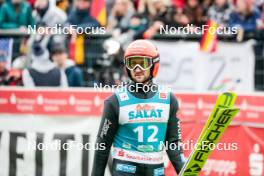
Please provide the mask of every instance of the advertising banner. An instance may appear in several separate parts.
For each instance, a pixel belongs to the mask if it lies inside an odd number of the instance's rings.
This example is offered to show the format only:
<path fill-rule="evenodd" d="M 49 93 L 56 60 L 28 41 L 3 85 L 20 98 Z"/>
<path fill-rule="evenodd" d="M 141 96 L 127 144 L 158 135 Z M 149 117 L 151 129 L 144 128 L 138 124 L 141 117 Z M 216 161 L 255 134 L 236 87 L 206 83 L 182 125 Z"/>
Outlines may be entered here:
<path fill-rule="evenodd" d="M 0 88 L 0 176 L 7 176 L 85 176 L 90 175 L 93 159 L 94 151 L 104 149 L 104 146 L 95 146 L 96 137 L 100 122 L 104 99 L 112 94 L 109 92 L 100 92 L 87 89 L 73 90 L 62 90 L 40 89 L 31 90 L 23 89 Z M 202 175 L 239 175 L 262 176 L 264 165 L 264 95 L 258 94 L 252 94 L 250 95 L 238 95 L 238 99 L 236 104 L 241 110 L 219 142 L 202 171 Z M 193 148 L 205 122 L 216 100 L 216 94 L 204 93 L 176 93 L 180 109 L 177 116 L 181 121 L 184 154 L 187 158 Z M 175 171 L 167 159 L 166 162 L 166 176 L 175 175 Z M 109 168 L 106 168 L 106 176 L 110 175 Z"/>
<path fill-rule="evenodd" d="M 160 63 L 161 65 L 159 74 L 156 79 L 158 83 L 169 86 L 176 90 L 205 91 L 242 91 L 250 92 L 254 91 L 254 71 L 255 59 L 253 47 L 253 43 L 249 41 L 247 42 L 241 43 L 219 42 L 217 51 L 213 53 L 202 52 L 199 47 L 199 42 L 185 42 L 187 41 L 171 42 L 153 41 L 159 49 L 161 58 Z"/>

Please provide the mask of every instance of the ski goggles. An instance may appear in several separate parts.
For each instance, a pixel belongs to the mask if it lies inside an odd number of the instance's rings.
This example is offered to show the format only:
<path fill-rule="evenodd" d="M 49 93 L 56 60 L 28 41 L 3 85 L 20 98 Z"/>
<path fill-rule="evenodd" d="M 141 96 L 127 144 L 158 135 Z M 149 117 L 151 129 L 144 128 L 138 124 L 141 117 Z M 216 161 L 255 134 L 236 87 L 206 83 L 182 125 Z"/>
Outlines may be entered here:
<path fill-rule="evenodd" d="M 151 68 L 153 64 L 152 58 L 143 56 L 131 56 L 133 57 L 129 57 L 125 59 L 125 63 L 126 67 L 130 70 L 134 70 L 137 67 L 141 68 L 143 70 L 147 70 Z"/>

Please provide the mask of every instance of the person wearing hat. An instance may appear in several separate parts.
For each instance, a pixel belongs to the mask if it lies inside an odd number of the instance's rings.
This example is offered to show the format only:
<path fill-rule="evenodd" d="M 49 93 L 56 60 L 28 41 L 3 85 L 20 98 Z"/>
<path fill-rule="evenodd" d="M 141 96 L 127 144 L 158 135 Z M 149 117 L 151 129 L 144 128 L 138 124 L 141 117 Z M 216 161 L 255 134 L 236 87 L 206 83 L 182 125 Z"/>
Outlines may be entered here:
<path fill-rule="evenodd" d="M 32 62 L 31 66 L 23 71 L 22 80 L 23 78 L 23 83 L 25 87 L 34 87 L 38 86 L 45 87 L 68 87 L 67 79 L 65 73 L 58 68 L 56 66 L 53 62 L 50 61 L 49 56 L 49 52 L 47 48 L 46 47 L 47 41 L 48 43 L 48 38 L 42 38 L 42 39 L 38 41 L 36 40 L 33 42 L 32 49 L 30 49 L 32 53 L 31 56 L 33 61 Z"/>
<path fill-rule="evenodd" d="M 56 25 L 60 25 L 63 26 L 65 23 L 67 19 L 67 14 L 62 10 L 56 6 L 51 4 L 52 3 L 48 0 L 36 0 L 35 5 L 34 16 L 38 25 L 45 27 L 56 27 Z"/>
<path fill-rule="evenodd" d="M 81 69 L 75 65 L 74 61 L 68 58 L 67 52 L 65 46 L 62 44 L 57 44 L 52 47 L 52 59 L 57 66 L 59 68 L 64 71 L 67 77 L 68 85 L 70 87 L 80 87 L 84 86 L 83 74 Z"/>
<path fill-rule="evenodd" d="M 131 81 L 129 84 L 116 90 L 114 94 L 105 100 L 103 113 L 101 123 L 99 129 L 95 146 L 99 146 L 95 150 L 92 172 L 91 176 L 103 176 L 105 171 L 111 147 L 113 148 L 111 157 L 113 158 L 112 169 L 112 176 L 160 176 L 164 175 L 164 151 L 166 150 L 167 154 L 177 173 L 179 173 L 184 164 L 185 160 L 181 146 L 181 133 L 179 121 L 176 115 L 178 108 L 178 101 L 170 90 L 153 83 L 153 79 L 158 73 L 160 59 L 158 50 L 149 40 L 137 40 L 129 44 L 125 52 L 124 58 L 124 62 L 127 73 Z"/>

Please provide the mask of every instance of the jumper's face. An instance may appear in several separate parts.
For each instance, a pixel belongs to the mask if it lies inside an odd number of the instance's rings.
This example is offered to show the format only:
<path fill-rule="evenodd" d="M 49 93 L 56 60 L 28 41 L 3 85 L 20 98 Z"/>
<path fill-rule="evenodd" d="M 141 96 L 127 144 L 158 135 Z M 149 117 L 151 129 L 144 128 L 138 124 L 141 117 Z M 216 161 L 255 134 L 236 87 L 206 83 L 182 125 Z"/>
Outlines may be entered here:
<path fill-rule="evenodd" d="M 134 81 L 138 83 L 142 83 L 144 82 L 149 78 L 150 74 L 150 69 L 144 70 L 143 71 L 140 67 L 136 67 L 134 70 L 130 70 L 131 77 L 132 77 Z"/>
<path fill-rule="evenodd" d="M 149 78 L 150 74 L 150 70 L 152 66 L 153 65 L 152 60 L 150 57 L 142 56 L 129 56 L 131 57 L 127 57 L 126 60 L 125 64 L 127 69 L 130 70 L 130 73 L 133 80 L 139 83 L 143 83 L 144 82 Z"/>

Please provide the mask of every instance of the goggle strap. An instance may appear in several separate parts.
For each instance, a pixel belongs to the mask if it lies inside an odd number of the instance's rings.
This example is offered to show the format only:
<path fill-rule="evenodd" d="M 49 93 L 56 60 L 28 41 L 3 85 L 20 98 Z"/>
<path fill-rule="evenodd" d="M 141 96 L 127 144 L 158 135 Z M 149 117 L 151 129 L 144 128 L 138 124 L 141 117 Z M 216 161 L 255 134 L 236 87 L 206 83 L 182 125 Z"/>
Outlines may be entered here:
<path fill-rule="evenodd" d="M 151 60 L 153 61 L 151 62 L 155 63 L 161 60 L 159 59 L 161 58 L 157 57 Z"/>

